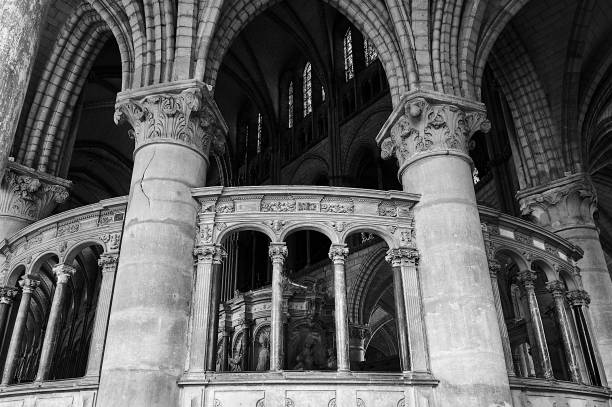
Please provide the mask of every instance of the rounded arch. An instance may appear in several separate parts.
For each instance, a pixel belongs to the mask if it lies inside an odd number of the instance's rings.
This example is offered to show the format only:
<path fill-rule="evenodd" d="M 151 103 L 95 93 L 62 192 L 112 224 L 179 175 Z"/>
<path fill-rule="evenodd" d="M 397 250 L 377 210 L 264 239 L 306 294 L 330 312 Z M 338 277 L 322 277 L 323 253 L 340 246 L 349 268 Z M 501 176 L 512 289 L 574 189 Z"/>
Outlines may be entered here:
<path fill-rule="evenodd" d="M 308 153 L 302 155 L 297 161 L 294 166 L 294 170 L 288 178 L 290 185 L 308 185 L 307 183 L 301 182 L 295 182 L 302 180 L 311 178 L 313 183 L 317 178 L 319 176 L 323 174 L 328 175 L 329 173 L 329 163 L 325 158 L 316 154 Z"/>
<path fill-rule="evenodd" d="M 531 262 L 531 269 L 538 269 L 542 271 L 546 277 L 548 281 L 553 281 L 559 279 L 558 273 L 553 265 L 552 265 L 546 260 L 542 258 L 536 257 Z"/>
<path fill-rule="evenodd" d="M 18 284 L 20 277 L 26 273 L 26 265 L 22 264 L 18 264 L 18 265 L 14 267 L 10 273 L 8 273 L 5 286 L 11 287 L 15 287 Z"/>
<path fill-rule="evenodd" d="M 216 244 L 223 244 L 224 240 L 233 233 L 248 231 L 254 231 L 259 232 L 263 234 L 270 239 L 271 243 L 276 241 L 276 236 L 274 232 L 268 227 L 254 222 L 250 223 L 245 221 L 238 224 L 232 225 L 226 228 L 218 234 L 215 240 Z"/>
<path fill-rule="evenodd" d="M 38 255 L 35 259 L 33 259 L 26 271 L 27 274 L 35 274 L 40 268 L 43 264 L 49 260 L 55 259 L 56 263 L 59 261 L 60 257 L 56 252 L 52 251 L 48 251 Z"/>
<path fill-rule="evenodd" d="M 82 250 L 88 247 L 97 246 L 100 248 L 100 252 L 104 252 L 106 246 L 101 240 L 97 239 L 93 239 L 81 242 L 75 244 L 66 250 L 66 253 L 63 258 L 63 263 L 71 264 L 79 254 Z"/>
<path fill-rule="evenodd" d="M 520 271 L 527 270 L 530 268 L 530 263 L 526 260 L 522 254 L 511 248 L 503 247 L 495 250 L 494 255 L 498 260 L 502 260 L 504 256 L 511 259 L 517 266 Z"/>
<path fill-rule="evenodd" d="M 338 0 L 322 0 L 339 11 L 371 40 L 377 50 L 387 76 L 393 102 L 398 103 L 401 95 L 411 87 L 416 86 L 416 71 L 413 55 L 403 58 L 403 53 L 392 27 L 388 26 L 381 16 L 386 15 L 386 8 L 371 4 L 357 4 L 349 3 Z M 204 82 L 215 86 L 217 74 L 223 59 L 232 42 L 246 25 L 263 12 L 282 0 L 238 0 L 227 9 L 220 12 L 214 31 L 209 39 L 200 41 L 199 59 L 205 59 L 205 63 L 199 60 L 196 69 L 196 78 L 203 78 Z M 376 8 L 378 12 L 373 12 L 372 7 Z M 412 52 L 409 48 L 405 52 Z"/>
<path fill-rule="evenodd" d="M 358 233 L 371 233 L 376 235 L 379 237 L 387 244 L 388 248 L 397 248 L 398 246 L 396 241 L 383 226 L 371 225 L 350 225 L 340 236 L 340 242 L 346 243 L 347 238 L 351 235 Z"/>
<path fill-rule="evenodd" d="M 336 232 L 331 228 L 326 225 L 320 223 L 309 221 L 304 221 L 291 224 L 284 229 L 280 235 L 280 241 L 286 241 L 287 237 L 296 232 L 301 231 L 314 231 L 318 232 L 322 234 L 330 240 L 332 244 L 337 244 L 341 242 Z"/>
<path fill-rule="evenodd" d="M 383 247 L 376 250 L 371 253 L 363 260 L 361 265 L 357 274 L 358 276 L 350 288 L 348 302 L 351 308 L 349 312 L 351 322 L 361 325 L 365 325 L 367 322 L 364 317 L 365 299 L 365 292 L 367 287 L 374 277 L 379 267 L 385 262 L 384 257 L 387 251 L 387 249 Z"/>
<path fill-rule="evenodd" d="M 561 267 L 558 272 L 560 281 L 564 282 L 568 290 L 575 290 L 580 289 L 580 286 L 572 272 L 568 269 L 564 267 Z"/>

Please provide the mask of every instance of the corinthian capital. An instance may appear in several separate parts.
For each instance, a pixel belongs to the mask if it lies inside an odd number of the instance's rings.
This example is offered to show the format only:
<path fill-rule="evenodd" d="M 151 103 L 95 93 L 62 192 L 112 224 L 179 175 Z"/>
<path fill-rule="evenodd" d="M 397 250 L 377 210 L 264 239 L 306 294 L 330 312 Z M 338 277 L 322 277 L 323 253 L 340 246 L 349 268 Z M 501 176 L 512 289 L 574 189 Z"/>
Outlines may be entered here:
<path fill-rule="evenodd" d="M 169 142 L 185 145 L 208 157 L 211 147 L 215 150 L 223 150 L 225 145 L 225 137 L 228 130 L 227 125 L 221 115 L 210 90 L 205 84 L 197 81 L 190 80 L 161 85 L 157 85 L 120 93 L 117 98 L 115 114 L 115 121 L 117 123 L 128 122 L 133 128 L 131 134 L 135 137 L 136 149 L 148 143 Z"/>
<path fill-rule="evenodd" d="M 207 262 L 215 264 L 221 264 L 224 258 L 228 256 L 222 245 L 208 244 L 207 245 L 197 246 L 194 250 L 194 255 L 198 258 L 198 262 Z"/>
<path fill-rule="evenodd" d="M 0 304 L 11 304 L 18 293 L 17 289 L 13 287 L 0 287 Z"/>
<path fill-rule="evenodd" d="M 395 155 L 401 168 L 419 155 L 428 153 L 445 152 L 449 151 L 467 155 L 467 144 L 472 135 L 477 131 L 489 132 L 490 124 L 486 118 L 485 109 L 483 104 L 448 95 L 435 92 L 417 90 L 404 96 L 381 130 L 376 139 L 381 149 L 382 158 L 387 159 Z"/>
<path fill-rule="evenodd" d="M 415 266 L 418 263 L 419 255 L 418 251 L 416 249 L 408 248 L 397 248 L 393 249 L 389 249 L 384 259 L 388 262 L 394 267 L 398 267 L 403 264 Z"/>
<path fill-rule="evenodd" d="M 39 172 L 14 162 L 9 162 L 0 189 L 0 214 L 18 217 L 28 221 L 35 221 L 49 215 L 57 204 L 65 202 L 69 196 L 68 189 L 72 184 L 68 181 Z"/>
<path fill-rule="evenodd" d="M 274 263 L 283 263 L 288 254 L 288 251 L 285 243 L 270 243 L 269 250 L 269 255 Z"/>
<path fill-rule="evenodd" d="M 523 215 L 528 215 L 533 222 L 556 231 L 569 227 L 583 225 L 595 227 L 593 215 L 597 209 L 597 197 L 593 186 L 588 176 L 582 172 L 568 176 L 545 185 L 519 191 L 517 195 Z"/>
<path fill-rule="evenodd" d="M 335 263 L 345 264 L 344 263 L 349 253 L 348 247 L 344 244 L 332 244 L 329 251 L 329 258 Z"/>

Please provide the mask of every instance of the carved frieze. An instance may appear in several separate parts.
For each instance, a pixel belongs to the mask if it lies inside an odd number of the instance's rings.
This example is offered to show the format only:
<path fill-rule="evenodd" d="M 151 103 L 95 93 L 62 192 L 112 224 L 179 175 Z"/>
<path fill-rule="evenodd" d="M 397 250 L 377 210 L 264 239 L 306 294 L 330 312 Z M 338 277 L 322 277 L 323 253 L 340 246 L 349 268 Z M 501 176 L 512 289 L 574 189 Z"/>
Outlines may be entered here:
<path fill-rule="evenodd" d="M 294 212 L 296 209 L 296 202 L 293 200 L 279 200 L 275 201 L 262 201 L 261 206 L 261 212 L 276 212 L 278 213 L 283 212 Z"/>
<path fill-rule="evenodd" d="M 107 233 L 103 234 L 100 236 L 100 240 L 106 244 L 108 249 L 108 250 L 113 251 L 118 250 L 120 246 L 121 239 L 121 235 L 120 231 L 115 233 Z"/>

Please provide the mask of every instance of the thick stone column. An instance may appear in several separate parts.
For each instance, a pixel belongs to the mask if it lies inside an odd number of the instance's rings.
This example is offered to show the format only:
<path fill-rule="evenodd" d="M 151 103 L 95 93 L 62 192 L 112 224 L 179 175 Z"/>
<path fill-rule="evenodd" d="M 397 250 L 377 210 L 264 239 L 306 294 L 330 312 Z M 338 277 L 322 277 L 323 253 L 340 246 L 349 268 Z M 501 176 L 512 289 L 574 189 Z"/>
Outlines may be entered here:
<path fill-rule="evenodd" d="M 578 383 L 584 383 L 583 382 L 579 369 L 578 360 L 575 351 L 576 342 L 565 307 L 565 285 L 560 281 L 554 280 L 547 283 L 546 287 L 551 293 L 553 297 L 555 306 L 555 312 L 557 316 L 568 366 L 571 380 Z"/>
<path fill-rule="evenodd" d="M 14 299 L 18 293 L 18 289 L 11 287 L 1 287 L 0 290 L 0 341 L 4 336 L 4 334 L 8 320 L 9 313 Z"/>
<path fill-rule="evenodd" d="M 219 302 L 219 266 L 225 253 L 223 249 L 217 245 L 207 244 L 196 247 L 194 253 L 197 257 L 197 262 L 195 282 L 192 299 L 191 325 L 189 353 L 187 374 L 191 376 L 200 375 L 207 371 L 214 371 L 216 362 L 216 335 L 218 324 Z"/>
<path fill-rule="evenodd" d="M 56 285 L 48 318 L 41 353 L 38 369 L 35 381 L 39 382 L 47 379 L 50 369 L 57 342 L 57 337 L 60 331 L 61 315 L 65 306 L 65 295 L 66 285 L 69 281 L 70 277 L 76 273 L 74 267 L 64 264 L 59 264 L 53 267 L 53 271 L 56 277 Z"/>
<path fill-rule="evenodd" d="M 13 143 L 14 138 L 36 55 L 41 31 L 44 26 L 43 21 L 51 0 L 4 0 L 0 6 L 0 59 L 0 112 L 0 180 L 3 177 Z"/>
<path fill-rule="evenodd" d="M 135 138 L 134 164 L 127 210 L 101 374 L 98 402 L 102 406 L 176 406 L 179 401 L 178 379 L 182 376 L 187 356 L 188 327 L 192 295 L 194 238 L 198 205 L 191 195 L 191 188 L 205 186 L 209 151 L 212 143 L 221 142 L 227 128 L 223 122 L 208 88 L 200 82 L 191 80 L 152 86 L 118 94 L 115 119 L 119 121 L 126 120 L 133 128 L 132 134 Z"/>
<path fill-rule="evenodd" d="M 86 378 L 99 378 L 107 328 L 113 289 L 118 259 L 118 253 L 105 253 L 100 256 L 98 262 L 101 272 L 101 278 L 99 292 L 96 307 L 94 325 L 90 344 L 86 374 Z"/>
<path fill-rule="evenodd" d="M 272 283 L 271 288 L 272 292 L 271 301 L 271 321 L 270 344 L 270 371 L 279 371 L 283 369 L 283 288 L 283 265 L 288 253 L 286 243 L 270 243 L 269 254 L 272 261 Z"/>
<path fill-rule="evenodd" d="M 495 260 L 489 260 L 489 268 L 492 288 L 500 334 L 505 358 L 506 368 L 509 376 L 515 376 L 513 358 L 506 324 L 500 297 L 499 288 L 497 277 L 498 274 L 501 269 L 501 264 Z"/>
<path fill-rule="evenodd" d="M 68 197 L 68 189 L 72 186 L 71 182 L 39 172 L 14 162 L 9 162 L 0 186 L 0 239 L 5 239 L 10 237 L 19 230 L 32 223 L 49 215 L 57 204 L 65 202 Z"/>
<path fill-rule="evenodd" d="M 511 404 L 509 385 L 492 293 L 479 215 L 476 202 L 472 174 L 472 163 L 467 151 L 468 138 L 477 130 L 489 130 L 482 104 L 440 93 L 417 90 L 404 95 L 377 137 L 384 158 L 396 157 L 399 163 L 399 174 L 405 191 L 422 194 L 420 201 L 414 208 L 417 246 L 420 254 L 419 271 L 431 370 L 440 383 L 436 390 L 440 405 L 490 406 Z"/>
<path fill-rule="evenodd" d="M 340 372 L 346 372 L 350 371 L 349 341 L 347 296 L 346 281 L 345 262 L 349 252 L 348 247 L 344 244 L 332 244 L 329 253 L 329 258 L 333 261 L 334 283 L 334 312 L 336 344 L 337 370 Z"/>
<path fill-rule="evenodd" d="M 584 251 L 584 255 L 578 262 L 584 288 L 590 295 L 591 300 L 590 309 L 595 329 L 592 333 L 601 354 L 605 373 L 609 378 L 612 374 L 612 280 L 608 271 L 593 215 L 597 208 L 597 200 L 594 188 L 587 174 L 579 173 L 555 181 L 543 186 L 523 190 L 517 193 L 522 213 L 530 216 L 534 222 L 549 229 L 578 246 Z"/>
<path fill-rule="evenodd" d="M 534 284 L 536 277 L 536 273 L 530 270 L 523 270 L 519 272 L 518 277 L 522 283 L 525 290 L 530 313 L 530 318 L 533 330 L 542 371 L 543 377 L 550 380 L 554 379 L 551 360 L 547 344 L 543 325 L 535 291 Z"/>
<path fill-rule="evenodd" d="M 591 338 L 593 338 L 592 333 L 594 328 L 589 309 L 590 297 L 586 291 L 578 289 L 567 292 L 566 296 L 574 311 L 575 318 L 583 345 L 583 349 L 588 354 L 584 354 L 585 362 L 588 363 L 591 373 L 596 383 L 603 386 L 607 386 L 608 384 L 599 348 L 593 342 Z"/>
<path fill-rule="evenodd" d="M 40 285 L 40 281 L 29 275 L 24 275 L 19 283 L 22 288 L 22 293 L 20 302 L 7 354 L 1 383 L 2 387 L 11 383 L 16 366 L 17 358 L 26 325 L 31 296 L 35 289 Z"/>

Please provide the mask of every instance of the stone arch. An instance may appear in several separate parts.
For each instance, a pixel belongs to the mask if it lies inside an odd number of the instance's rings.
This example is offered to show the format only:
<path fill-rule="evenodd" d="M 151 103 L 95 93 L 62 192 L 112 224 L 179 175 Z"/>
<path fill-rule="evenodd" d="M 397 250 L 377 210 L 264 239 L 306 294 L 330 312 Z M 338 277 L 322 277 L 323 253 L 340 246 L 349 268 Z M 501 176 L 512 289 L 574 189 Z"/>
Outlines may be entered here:
<path fill-rule="evenodd" d="M 384 257 L 388 249 L 384 248 L 381 248 L 372 252 L 367 258 L 363 260 L 360 268 L 359 269 L 358 276 L 354 283 L 350 287 L 348 299 L 348 303 L 350 307 L 349 312 L 350 320 L 354 323 L 361 325 L 363 325 L 367 322 L 364 317 L 365 299 L 365 295 L 366 289 L 374 277 L 379 267 L 385 262 Z"/>
<path fill-rule="evenodd" d="M 340 237 L 340 241 L 346 243 L 346 238 L 350 235 L 363 232 L 366 233 L 371 233 L 376 235 L 379 237 L 387 244 L 388 248 L 395 248 L 398 246 L 396 241 L 383 226 L 373 225 L 351 225 L 344 231 L 343 231 Z"/>
<path fill-rule="evenodd" d="M 297 185 L 308 184 L 305 182 L 298 183 L 298 181 L 304 180 L 311 178 L 313 183 L 315 181 L 317 176 L 324 174 L 329 176 L 329 165 L 326 159 L 318 154 L 305 154 L 299 159 L 295 165 L 295 169 L 289 178 L 289 185 Z"/>
<path fill-rule="evenodd" d="M 63 262 L 69 264 L 73 261 L 76 257 L 84 248 L 92 246 L 99 246 L 103 252 L 106 245 L 101 240 L 97 239 L 93 239 L 79 242 L 68 248 L 63 256 Z M 59 259 L 62 260 L 62 258 Z"/>
<path fill-rule="evenodd" d="M 393 102 L 397 104 L 401 95 L 407 91 L 416 80 L 416 68 L 412 57 L 403 58 L 403 53 L 399 46 L 399 42 L 392 29 L 380 16 L 386 13 L 385 8 L 374 4 L 351 4 L 338 0 L 323 0 L 343 14 L 372 41 L 377 50 L 387 76 Z M 203 29 L 206 39 L 199 40 L 198 61 L 196 68 L 196 78 L 203 78 L 204 82 L 214 86 L 221 63 L 233 40 L 243 28 L 256 17 L 270 7 L 282 0 L 239 0 L 215 17 L 216 23 L 214 29 L 208 28 Z M 373 7 L 379 12 L 372 12 Z M 215 24 L 213 20 L 209 24 Z"/>
<path fill-rule="evenodd" d="M 529 269 L 530 264 L 524 257 L 524 256 L 517 251 L 511 248 L 506 247 L 502 247 L 495 250 L 494 255 L 495 258 L 500 259 L 500 257 L 505 256 L 509 258 L 516 264 L 520 271 Z"/>
<path fill-rule="evenodd" d="M 215 243 L 220 244 L 229 236 L 233 233 L 241 232 L 246 231 L 254 231 L 259 232 L 263 234 L 269 238 L 271 242 L 275 242 L 277 237 L 273 231 L 268 227 L 260 223 L 252 222 L 242 222 L 239 224 L 229 226 L 222 231 L 216 236 Z"/>
<path fill-rule="evenodd" d="M 321 233 L 330 240 L 333 245 L 341 242 L 338 236 L 332 228 L 319 222 L 305 221 L 301 222 L 293 223 L 286 227 L 282 232 L 280 236 L 280 241 L 286 241 L 288 236 L 295 232 L 309 230 Z"/>

